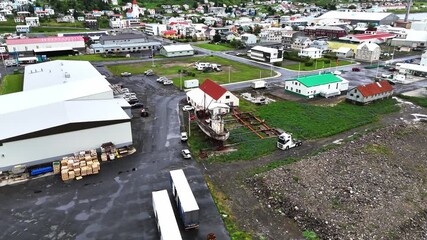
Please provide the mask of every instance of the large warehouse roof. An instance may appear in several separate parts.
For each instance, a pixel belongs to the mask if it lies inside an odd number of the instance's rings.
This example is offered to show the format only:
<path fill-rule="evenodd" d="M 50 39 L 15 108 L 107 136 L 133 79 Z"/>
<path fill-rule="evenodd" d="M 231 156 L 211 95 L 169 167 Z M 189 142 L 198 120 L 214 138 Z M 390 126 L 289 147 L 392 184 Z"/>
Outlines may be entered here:
<path fill-rule="evenodd" d="M 58 102 L 72 100 L 108 99 L 114 98 L 112 89 L 108 85 L 100 84 L 99 79 L 97 79 L 78 82 L 71 82 L 67 84 L 58 85 L 27 91 L 3 95 L 0 98 L 0 116 L 7 113 L 17 111 L 22 111 L 26 109 L 33 108 Z M 26 118 L 31 120 L 31 115 Z"/>
<path fill-rule="evenodd" d="M 67 101 L 54 103 L 26 109 L 21 111 L 16 111 L 2 114 L 0 120 L 0 126 L 2 126 L 2 131 L 0 131 L 0 142 L 11 138 L 22 136 L 28 134 L 69 124 L 78 123 L 89 123 L 110 121 L 123 120 L 128 120 L 129 116 L 119 107 L 112 107 L 112 105 L 117 105 L 117 101 L 110 99 L 112 100 L 86 101 Z"/>
<path fill-rule="evenodd" d="M 329 11 L 317 18 L 318 19 L 335 19 L 352 20 L 379 21 L 391 15 L 393 15 L 393 13 L 383 13 L 363 12 L 351 12 L 333 11 Z"/>
<path fill-rule="evenodd" d="M 94 68 L 90 62 L 84 61 L 74 61 L 56 60 L 58 61 L 47 62 L 33 65 L 29 65 L 25 67 L 24 83 L 23 90 L 26 91 L 34 89 L 42 88 L 55 85 L 66 84 L 71 82 L 80 81 L 85 81 L 91 79 L 97 79 L 99 82 L 99 84 L 110 85 L 106 79 Z"/>
<path fill-rule="evenodd" d="M 7 45 L 12 45 L 31 44 L 43 43 L 62 42 L 69 42 L 84 41 L 83 37 L 79 36 L 71 36 L 67 37 L 52 37 L 36 38 L 32 38 L 12 39 L 7 39 L 6 42 Z"/>

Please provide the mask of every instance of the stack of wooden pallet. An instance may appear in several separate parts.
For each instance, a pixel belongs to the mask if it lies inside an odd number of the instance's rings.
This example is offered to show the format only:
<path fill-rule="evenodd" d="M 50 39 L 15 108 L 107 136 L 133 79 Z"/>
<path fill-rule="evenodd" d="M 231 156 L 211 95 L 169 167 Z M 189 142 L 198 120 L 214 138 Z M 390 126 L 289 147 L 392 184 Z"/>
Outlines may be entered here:
<path fill-rule="evenodd" d="M 63 181 L 71 180 L 75 178 L 79 180 L 80 179 L 85 176 L 94 174 L 98 174 L 100 170 L 100 165 L 97 154 L 96 150 L 91 150 L 89 151 L 81 151 L 73 155 L 75 156 L 64 157 L 61 161 L 61 176 Z"/>

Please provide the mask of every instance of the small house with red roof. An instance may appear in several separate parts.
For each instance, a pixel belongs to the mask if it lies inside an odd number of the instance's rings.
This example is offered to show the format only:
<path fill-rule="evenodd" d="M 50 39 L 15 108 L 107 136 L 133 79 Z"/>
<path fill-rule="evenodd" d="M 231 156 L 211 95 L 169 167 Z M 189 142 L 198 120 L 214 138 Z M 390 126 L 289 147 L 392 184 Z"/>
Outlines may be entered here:
<path fill-rule="evenodd" d="M 208 108 L 211 104 L 216 103 L 221 103 L 226 104 L 231 107 L 235 106 L 239 106 L 239 98 L 223 87 L 213 81 L 207 78 L 200 86 L 199 88 L 193 89 L 186 93 L 188 103 L 192 105 L 196 109 L 204 109 Z"/>
<path fill-rule="evenodd" d="M 358 86 L 354 88 L 347 92 L 346 99 L 347 101 L 359 104 L 368 104 L 375 101 L 382 99 L 392 97 L 394 89 L 393 88 L 388 81 L 384 80 L 382 81 L 376 82 L 365 85 Z"/>

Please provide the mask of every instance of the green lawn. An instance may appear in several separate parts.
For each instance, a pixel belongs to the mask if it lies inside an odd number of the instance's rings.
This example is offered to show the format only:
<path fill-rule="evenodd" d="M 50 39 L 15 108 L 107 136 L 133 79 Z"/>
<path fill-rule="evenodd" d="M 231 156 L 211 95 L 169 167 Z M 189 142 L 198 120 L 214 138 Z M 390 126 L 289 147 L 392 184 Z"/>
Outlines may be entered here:
<path fill-rule="evenodd" d="M 310 71 L 320 69 L 328 68 L 332 67 L 341 66 L 352 64 L 351 62 L 342 60 L 339 61 L 338 64 L 333 60 L 331 60 L 330 63 L 326 63 L 323 61 L 317 61 L 317 65 L 315 60 L 313 66 L 305 66 L 304 63 L 290 65 L 284 66 L 284 68 L 298 71 L 298 70 L 303 71 Z"/>
<path fill-rule="evenodd" d="M 227 44 L 209 44 L 206 43 L 202 44 L 198 44 L 194 46 L 206 49 L 213 51 L 229 51 L 234 50 L 236 49 Z"/>
<path fill-rule="evenodd" d="M 52 57 L 49 59 L 54 60 L 76 60 L 97 62 L 102 61 L 111 61 L 128 60 L 132 60 L 136 58 L 129 58 L 118 56 L 119 57 L 113 56 L 104 57 L 103 55 L 99 54 L 89 54 L 87 55 L 67 56 Z"/>
<path fill-rule="evenodd" d="M 314 139 L 331 136 L 345 131 L 377 121 L 382 115 L 397 111 L 399 110 L 399 106 L 395 105 L 396 101 L 392 99 L 388 99 L 365 106 L 354 105 L 344 102 L 340 103 L 335 106 L 316 106 L 305 103 L 298 103 L 289 101 L 272 103 L 258 108 L 257 114 L 270 125 L 282 129 L 291 133 L 297 138 L 304 139 Z"/>
<path fill-rule="evenodd" d="M 374 122 L 380 119 L 383 115 L 398 111 L 399 107 L 395 105 L 396 101 L 392 99 L 385 100 L 365 106 L 354 105 L 344 102 L 338 104 L 334 106 L 317 106 L 305 103 L 292 102 L 288 101 L 277 102 L 262 106 L 257 106 L 241 99 L 240 111 L 252 111 L 261 119 L 265 120 L 270 127 L 278 128 L 293 134 L 294 138 L 305 140 L 321 138 L 335 135 L 342 132 Z M 261 139 L 244 127 L 231 129 L 230 137 L 226 142 L 226 144 L 236 145 L 237 151 L 232 151 L 227 154 L 209 157 L 207 161 L 222 162 L 226 162 L 240 160 L 249 160 L 270 154 L 276 150 L 276 138 L 269 138 Z M 201 149 L 214 149 L 216 145 L 200 131 L 195 123 L 193 123 L 189 145 L 194 153 L 199 153 Z"/>
<path fill-rule="evenodd" d="M 13 74 L 11 75 L 6 75 L 4 78 L 0 87 L 0 95 L 12 93 L 22 91 L 23 87 L 23 79 L 24 75 L 22 74 Z"/>
<path fill-rule="evenodd" d="M 155 66 L 153 67 L 151 62 L 147 62 L 122 65 L 111 65 L 106 67 L 115 75 L 119 75 L 123 72 L 129 72 L 133 74 L 141 74 L 148 69 L 153 69 L 156 75 L 163 76 L 170 76 L 176 86 L 180 86 L 180 78 L 178 70 L 186 70 L 196 74 L 195 77 L 182 75 L 182 85 L 184 80 L 193 79 L 198 79 L 202 82 L 206 79 L 211 79 L 220 84 L 227 83 L 229 82 L 229 66 L 230 68 L 230 82 L 238 82 L 260 78 L 260 72 L 262 78 L 269 77 L 271 76 L 271 71 L 255 67 L 215 56 L 207 56 L 203 57 L 196 57 L 173 59 L 168 59 L 154 62 Z M 201 71 L 197 71 L 194 67 L 194 63 L 198 61 L 221 64 L 223 71 L 219 72 L 204 73 Z"/>
<path fill-rule="evenodd" d="M 420 97 L 416 97 L 403 95 L 399 95 L 400 98 L 407 100 L 413 103 L 422 107 L 423 107 L 427 108 L 427 98 Z"/>

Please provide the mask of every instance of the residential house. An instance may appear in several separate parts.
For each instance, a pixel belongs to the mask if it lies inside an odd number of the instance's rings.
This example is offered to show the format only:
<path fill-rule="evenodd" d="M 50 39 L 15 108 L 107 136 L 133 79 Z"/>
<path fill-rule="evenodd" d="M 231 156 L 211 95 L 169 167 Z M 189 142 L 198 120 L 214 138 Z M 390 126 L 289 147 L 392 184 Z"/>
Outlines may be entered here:
<path fill-rule="evenodd" d="M 0 22 L 6 22 L 7 20 L 8 19 L 4 16 L 6 15 L 0 14 Z"/>
<path fill-rule="evenodd" d="M 310 46 L 310 47 L 315 48 L 322 50 L 322 52 L 328 51 L 329 50 L 328 43 L 327 41 L 323 40 L 314 40 Z"/>
<path fill-rule="evenodd" d="M 297 94 L 307 98 L 312 98 L 319 95 L 328 98 L 328 97 L 340 95 L 342 91 L 343 92 L 347 91 L 349 86 L 349 82 L 345 79 L 340 76 L 338 76 L 328 73 L 330 74 L 313 75 L 301 77 L 294 79 L 285 81 L 285 91 Z"/>
<path fill-rule="evenodd" d="M 230 42 L 237 38 L 236 34 L 232 32 L 223 32 L 221 33 L 220 34 L 222 43 L 223 42 Z"/>
<path fill-rule="evenodd" d="M 284 28 L 275 28 L 271 27 L 273 28 L 268 28 L 262 29 L 259 35 L 260 37 L 260 42 L 262 43 L 266 42 L 267 43 L 281 43 L 282 41 L 283 35 L 288 31 Z"/>
<path fill-rule="evenodd" d="M 190 56 L 194 55 L 194 49 L 188 44 L 184 45 L 171 45 L 163 46 L 160 50 L 160 54 L 167 57 L 173 57 L 186 56 Z"/>
<path fill-rule="evenodd" d="M 380 56 L 381 52 L 380 46 L 374 43 L 371 43 L 365 42 L 359 45 L 358 45 L 355 57 L 355 59 L 360 61 L 369 62 L 378 61 Z"/>
<path fill-rule="evenodd" d="M 98 29 L 98 23 L 97 19 L 85 19 L 85 26 L 90 29 L 94 30 Z"/>
<path fill-rule="evenodd" d="M 247 46 L 252 45 L 257 43 L 257 37 L 253 34 L 245 33 L 240 36 L 240 40 Z"/>
<path fill-rule="evenodd" d="M 85 21 L 85 17 L 83 16 L 78 16 L 77 19 L 80 23 L 81 22 Z"/>
<path fill-rule="evenodd" d="M 197 109 L 202 109 L 213 103 L 217 103 L 226 104 L 231 107 L 235 106 L 239 106 L 239 98 L 223 87 L 213 81 L 207 78 L 200 86 L 199 88 L 193 89 L 186 93 L 187 97 L 187 102 Z"/>
<path fill-rule="evenodd" d="M 59 17 L 55 20 L 59 23 L 73 23 L 75 22 L 75 18 L 71 15 L 64 15 L 66 16 Z"/>
<path fill-rule="evenodd" d="M 175 30 L 165 30 L 167 31 L 162 31 L 160 36 L 161 36 L 168 39 L 175 39 L 179 36 L 177 36 L 177 31 Z"/>
<path fill-rule="evenodd" d="M 296 38 L 305 36 L 304 35 L 304 33 L 299 31 L 296 31 L 288 30 L 282 33 L 282 44 L 285 49 L 290 49 L 292 45 Z"/>
<path fill-rule="evenodd" d="M 309 37 L 298 37 L 296 38 L 295 38 L 293 43 L 291 44 L 291 48 L 296 50 L 300 50 L 301 49 L 310 47 L 312 42 Z"/>
<path fill-rule="evenodd" d="M 347 32 L 342 28 L 334 26 L 309 26 L 304 29 L 304 31 L 305 35 L 313 38 L 326 37 L 329 39 L 337 39 L 339 38 L 347 35 Z"/>
<path fill-rule="evenodd" d="M 340 40 L 353 42 L 358 43 L 367 42 L 365 41 L 376 43 L 383 43 L 387 41 L 388 39 L 392 39 L 396 37 L 396 35 L 391 33 L 378 32 L 374 32 L 372 33 L 356 34 L 348 35 L 344 37 L 341 37 Z"/>
<path fill-rule="evenodd" d="M 40 24 L 39 17 L 25 17 L 25 21 L 26 25 L 34 27 L 36 27 L 40 26 Z"/>
<path fill-rule="evenodd" d="M 386 79 L 382 81 L 376 82 L 365 85 L 358 86 L 348 91 L 346 98 L 347 101 L 358 104 L 368 104 L 375 101 L 382 99 L 392 97 L 394 89 Z"/>
<path fill-rule="evenodd" d="M 333 51 L 335 52 L 337 57 L 340 58 L 352 58 L 354 55 L 354 53 L 353 49 L 345 47 L 341 47 L 336 50 Z"/>
<path fill-rule="evenodd" d="M 266 47 L 262 46 L 256 46 L 247 52 L 251 53 L 249 55 L 251 59 L 253 59 L 269 63 L 280 62 L 284 61 L 283 60 L 283 50 L 279 49 Z"/>
<path fill-rule="evenodd" d="M 311 59 L 315 59 L 322 58 L 322 50 L 314 47 L 308 47 L 310 48 L 306 48 L 300 49 L 300 50 L 298 54 L 299 57 L 307 57 Z"/>

